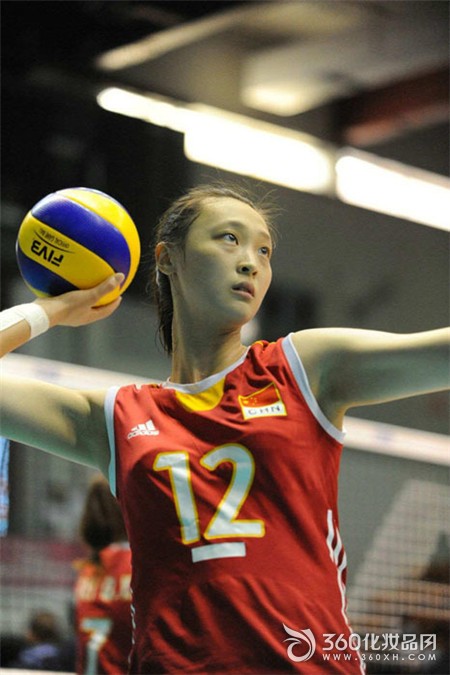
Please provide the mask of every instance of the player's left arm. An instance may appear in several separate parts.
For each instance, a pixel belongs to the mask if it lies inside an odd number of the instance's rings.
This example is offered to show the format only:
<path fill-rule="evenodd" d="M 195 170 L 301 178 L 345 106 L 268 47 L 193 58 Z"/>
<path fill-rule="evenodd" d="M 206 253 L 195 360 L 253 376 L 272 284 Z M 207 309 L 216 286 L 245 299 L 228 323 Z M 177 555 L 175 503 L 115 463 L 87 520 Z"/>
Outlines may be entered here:
<path fill-rule="evenodd" d="M 399 334 L 355 329 L 334 328 L 301 331 L 293 335 L 293 342 L 303 362 L 314 393 L 323 411 L 333 423 L 340 424 L 345 413 L 349 408 L 380 403 L 443 390 L 450 389 L 450 328 L 446 328 L 410 334 Z"/>

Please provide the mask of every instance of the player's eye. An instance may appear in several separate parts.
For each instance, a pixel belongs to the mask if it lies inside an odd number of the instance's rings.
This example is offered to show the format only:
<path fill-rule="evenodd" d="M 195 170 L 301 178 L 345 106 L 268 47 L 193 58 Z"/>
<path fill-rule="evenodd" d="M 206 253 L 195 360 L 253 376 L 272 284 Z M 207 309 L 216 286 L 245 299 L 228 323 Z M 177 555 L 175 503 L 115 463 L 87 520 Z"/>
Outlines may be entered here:
<path fill-rule="evenodd" d="M 222 235 L 223 236 L 221 237 L 227 241 L 234 243 L 238 243 L 237 237 L 232 233 L 228 232 L 227 232 Z"/>

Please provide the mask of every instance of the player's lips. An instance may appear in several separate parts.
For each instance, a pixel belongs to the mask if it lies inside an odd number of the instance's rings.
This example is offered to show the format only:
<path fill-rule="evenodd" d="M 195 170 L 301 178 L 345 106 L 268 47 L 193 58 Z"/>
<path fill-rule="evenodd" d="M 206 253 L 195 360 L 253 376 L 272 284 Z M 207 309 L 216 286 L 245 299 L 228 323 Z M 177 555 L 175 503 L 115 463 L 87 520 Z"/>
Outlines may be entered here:
<path fill-rule="evenodd" d="M 249 296 L 253 298 L 255 295 L 255 290 L 254 285 L 248 282 L 240 282 L 239 284 L 235 284 L 232 288 L 232 290 L 243 294 L 244 295 Z"/>

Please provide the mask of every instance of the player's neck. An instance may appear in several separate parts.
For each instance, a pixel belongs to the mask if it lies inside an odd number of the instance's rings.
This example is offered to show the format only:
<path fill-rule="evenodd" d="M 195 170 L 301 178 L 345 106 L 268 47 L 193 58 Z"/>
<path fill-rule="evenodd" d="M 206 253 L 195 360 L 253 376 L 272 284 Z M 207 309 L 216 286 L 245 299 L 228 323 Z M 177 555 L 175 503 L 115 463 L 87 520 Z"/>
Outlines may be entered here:
<path fill-rule="evenodd" d="M 177 383 L 189 383 L 198 382 L 227 368 L 242 356 L 246 348 L 241 342 L 239 331 L 225 336 L 211 336 L 206 329 L 202 335 L 188 336 L 179 341 L 174 335 L 174 347 L 172 361 L 171 381 Z"/>

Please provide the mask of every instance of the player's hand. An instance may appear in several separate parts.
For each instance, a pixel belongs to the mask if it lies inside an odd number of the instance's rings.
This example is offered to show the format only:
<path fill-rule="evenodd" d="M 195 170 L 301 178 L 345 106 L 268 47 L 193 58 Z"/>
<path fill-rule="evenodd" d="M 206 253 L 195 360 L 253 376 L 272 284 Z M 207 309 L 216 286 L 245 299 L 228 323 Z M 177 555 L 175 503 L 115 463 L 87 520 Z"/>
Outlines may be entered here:
<path fill-rule="evenodd" d="M 57 296 L 37 299 L 36 303 L 42 306 L 48 315 L 51 326 L 60 325 L 77 327 L 88 324 L 109 317 L 120 305 L 121 297 L 106 305 L 95 307 L 99 300 L 112 291 L 124 281 L 124 274 L 117 273 L 98 285 L 90 289 L 73 291 Z"/>

